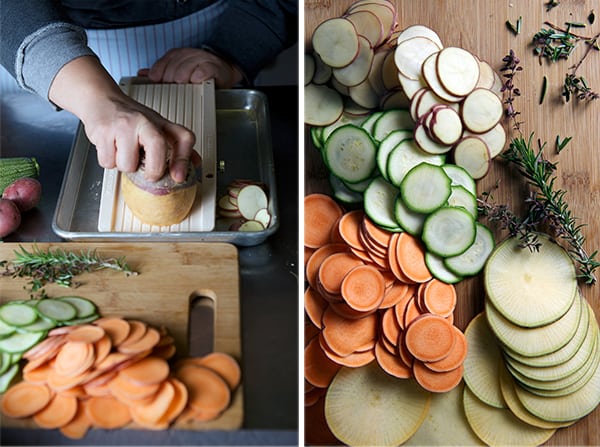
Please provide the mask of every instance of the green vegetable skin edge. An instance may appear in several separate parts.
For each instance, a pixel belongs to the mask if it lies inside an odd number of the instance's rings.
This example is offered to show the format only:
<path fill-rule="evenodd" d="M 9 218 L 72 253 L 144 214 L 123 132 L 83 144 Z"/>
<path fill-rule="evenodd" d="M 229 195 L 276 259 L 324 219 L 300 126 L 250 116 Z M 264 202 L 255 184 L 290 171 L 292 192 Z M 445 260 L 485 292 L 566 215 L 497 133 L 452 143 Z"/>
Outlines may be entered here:
<path fill-rule="evenodd" d="M 0 158 L 0 194 L 2 194 L 6 188 L 16 180 L 24 177 L 39 178 L 40 166 L 35 158 L 19 157 L 15 157 L 13 158 Z"/>

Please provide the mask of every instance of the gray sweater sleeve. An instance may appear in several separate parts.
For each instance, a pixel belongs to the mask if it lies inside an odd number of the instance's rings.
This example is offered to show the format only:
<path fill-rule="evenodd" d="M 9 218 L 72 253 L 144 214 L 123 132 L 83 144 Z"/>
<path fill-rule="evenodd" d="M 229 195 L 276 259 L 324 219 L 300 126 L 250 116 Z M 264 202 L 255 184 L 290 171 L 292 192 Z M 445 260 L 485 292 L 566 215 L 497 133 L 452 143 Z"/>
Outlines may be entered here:
<path fill-rule="evenodd" d="M 65 21 L 54 6 L 52 0 L 48 0 L 16 2 L 12 0 L 0 0 L 1 19 L 0 26 L 0 62 L 15 78 L 20 86 L 26 90 L 36 93 L 47 99 L 50 86 L 56 75 L 64 65 L 76 58 L 86 55 L 94 54 L 88 46 L 85 31 L 81 28 Z"/>

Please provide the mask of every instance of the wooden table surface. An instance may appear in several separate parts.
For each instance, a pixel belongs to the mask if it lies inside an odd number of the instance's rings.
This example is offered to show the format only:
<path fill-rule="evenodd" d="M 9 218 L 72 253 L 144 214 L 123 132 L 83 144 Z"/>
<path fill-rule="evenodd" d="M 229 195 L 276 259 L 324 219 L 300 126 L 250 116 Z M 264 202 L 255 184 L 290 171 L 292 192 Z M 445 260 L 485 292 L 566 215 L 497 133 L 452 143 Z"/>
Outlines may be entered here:
<path fill-rule="evenodd" d="M 586 45 L 580 43 L 568 60 L 552 63 L 544 60 L 542 65 L 533 53 L 532 37 L 548 21 L 562 28 L 567 21 L 588 23 L 587 28 L 573 29 L 574 33 L 591 37 L 600 32 L 600 18 L 590 25 L 586 19 L 593 8 L 600 15 L 600 1 L 564 1 L 547 12 L 544 1 L 494 0 L 437 0 L 397 1 L 398 25 L 401 29 L 413 24 L 423 24 L 435 30 L 440 36 L 445 46 L 457 46 L 467 49 L 488 62 L 497 71 L 502 65 L 502 58 L 512 48 L 521 60 L 523 71 L 518 74 L 514 84 L 521 90 L 521 97 L 515 101 L 515 108 L 521 112 L 523 135 L 535 134 L 534 139 L 548 142 L 545 154 L 550 161 L 558 163 L 555 186 L 567 191 L 565 198 L 574 216 L 578 217 L 578 223 L 587 225 L 582 229 L 588 254 L 600 248 L 600 118 L 600 100 L 584 103 L 573 99 L 566 104 L 560 96 L 566 71 L 584 55 Z M 498 159 L 489 174 L 477 184 L 478 194 L 490 190 L 498 183 L 492 194 L 498 203 L 504 203 L 517 210 L 527 194 L 523 182 Z M 600 407 L 573 426 L 559 431 L 548 441 L 546 445 L 600 445 Z M 310 51 L 310 37 L 314 28 L 326 18 L 340 16 L 353 1 L 349 0 L 305 0 L 305 46 Z M 457 325 L 463 329 L 471 318 L 483 308 L 483 290 L 481 278 L 472 278 L 459 284 L 460 307 L 455 314 Z M 310 138 L 306 138 L 305 159 L 305 192 L 328 191 L 326 173 L 315 149 L 311 146 Z M 593 90 L 600 90 L 600 52 L 593 50 L 576 73 L 584 77 Z M 591 286 L 581 285 L 582 292 L 595 310 L 597 320 L 600 314 L 600 283 Z M 562 138 L 572 137 L 570 143 L 558 154 L 554 146 L 557 135 Z M 522 16 L 521 31 L 517 36 L 506 27 L 506 20 L 514 23 Z M 547 76 L 548 86 L 544 101 L 539 105 L 543 76 Z M 496 239 L 503 238 L 504 234 L 496 230 Z"/>

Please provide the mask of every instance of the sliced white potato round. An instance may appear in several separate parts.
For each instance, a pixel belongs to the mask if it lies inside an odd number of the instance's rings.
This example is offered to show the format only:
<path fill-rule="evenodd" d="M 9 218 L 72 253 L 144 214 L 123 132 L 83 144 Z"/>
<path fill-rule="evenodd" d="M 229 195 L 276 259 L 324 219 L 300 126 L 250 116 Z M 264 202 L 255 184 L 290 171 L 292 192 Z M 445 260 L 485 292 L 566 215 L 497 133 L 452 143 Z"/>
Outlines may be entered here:
<path fill-rule="evenodd" d="M 424 37 L 429 39 L 436 43 L 436 44 L 440 49 L 444 47 L 441 39 L 435 31 L 428 27 L 424 25 L 418 24 L 408 26 L 408 27 L 401 31 L 397 39 L 396 43 L 399 44 L 404 41 L 414 37 Z"/>
<path fill-rule="evenodd" d="M 384 95 L 381 99 L 381 109 L 384 110 L 399 108 L 410 109 L 410 100 L 407 96 L 405 92 L 400 88 L 399 88 Z"/>
<path fill-rule="evenodd" d="M 382 66 L 382 77 L 384 86 L 388 90 L 393 90 L 401 86 L 400 80 L 398 76 L 398 71 L 394 59 L 395 55 L 393 50 L 388 50 Z"/>
<path fill-rule="evenodd" d="M 400 380 L 384 372 L 375 361 L 366 366 L 358 368 L 342 368 L 336 375 L 328 389 L 325 399 L 325 417 L 328 425 L 334 435 L 345 444 L 357 446 L 361 445 L 394 446 L 402 444 L 416 432 L 426 417 L 431 401 L 431 394 L 423 389 L 413 379 Z"/>
<path fill-rule="evenodd" d="M 505 366 L 501 364 L 499 375 L 500 373 L 500 384 L 503 398 L 509 408 L 515 416 L 524 422 L 533 426 L 546 429 L 561 428 L 571 425 L 576 421 L 568 422 L 550 422 L 540 418 L 532 414 L 523 406 L 516 393 L 515 386 L 515 380 Z"/>
<path fill-rule="evenodd" d="M 433 53 L 423 62 L 422 69 L 422 76 L 429 88 L 438 96 L 448 102 L 456 103 L 461 101 L 463 97 L 454 95 L 448 92 L 442 85 L 439 79 L 437 71 L 437 58 L 439 53 Z"/>
<path fill-rule="evenodd" d="M 271 221 L 271 215 L 268 209 L 266 208 L 260 208 L 255 215 L 253 220 L 260 222 L 263 225 L 264 229 L 268 227 Z"/>
<path fill-rule="evenodd" d="M 468 325 L 465 331 L 465 335 L 467 339 L 468 351 L 464 363 L 464 372 L 463 377 L 469 389 L 481 400 L 487 404 L 499 408 L 505 408 L 505 403 L 500 388 L 498 373 L 498 369 L 502 361 L 502 354 L 499 345 L 489 327 L 484 313 L 480 313 L 474 317 Z"/>
<path fill-rule="evenodd" d="M 450 93 L 456 96 L 465 96 L 471 92 L 477 84 L 479 77 L 479 65 L 477 59 L 471 53 L 464 49 L 457 47 L 446 47 L 439 52 L 437 59 L 437 69 L 438 77 L 442 86 Z"/>
<path fill-rule="evenodd" d="M 478 58 L 478 61 L 480 74 L 478 82 L 475 88 L 482 88 L 491 89 L 494 85 L 495 81 L 494 70 L 487 62 L 482 60 Z"/>
<path fill-rule="evenodd" d="M 418 80 L 414 80 L 407 77 L 400 73 L 396 71 L 396 76 L 398 80 L 401 87 L 406 94 L 408 98 L 412 100 L 417 92 L 427 86 L 422 77 L 420 76 Z"/>
<path fill-rule="evenodd" d="M 478 437 L 488 445 L 493 446 L 502 446 L 506 445 L 523 446 L 537 446 L 547 441 L 555 433 L 556 429 L 548 429 L 536 427 L 526 423 L 519 419 L 507 408 L 498 408 L 490 406 L 478 399 L 467 387 L 464 391 L 463 399 L 465 415 L 471 427 Z"/>
<path fill-rule="evenodd" d="M 567 344 L 558 350 L 544 355 L 531 357 L 529 356 L 524 356 L 509 349 L 505 348 L 504 351 L 507 356 L 531 367 L 541 368 L 555 366 L 563 363 L 567 361 L 577 353 L 588 334 L 588 330 L 594 325 L 593 320 L 589 317 L 594 313 L 586 299 L 582 311 L 582 316 L 577 330 L 575 334 Z"/>
<path fill-rule="evenodd" d="M 357 10 L 345 16 L 346 19 L 353 23 L 354 26 L 358 35 L 365 37 L 369 42 L 371 47 L 374 48 L 378 46 L 382 43 L 386 32 L 380 19 L 372 11 L 366 10 Z"/>
<path fill-rule="evenodd" d="M 411 97 L 411 102 L 409 111 L 412 118 L 415 122 L 418 120 L 417 111 L 420 99 L 428 90 L 426 87 L 422 87 L 422 88 L 415 92 L 412 98 Z"/>
<path fill-rule="evenodd" d="M 379 103 L 379 97 L 376 92 L 367 80 L 355 86 L 348 87 L 347 95 L 356 103 L 361 106 L 369 109 L 373 109 L 377 107 Z"/>
<path fill-rule="evenodd" d="M 350 91 L 348 86 L 341 84 L 333 75 L 330 79 L 330 84 L 332 88 L 339 93 L 344 96 L 349 96 Z"/>
<path fill-rule="evenodd" d="M 464 137 L 454 146 L 453 155 L 454 163 L 463 168 L 476 180 L 483 178 L 488 173 L 491 163 L 491 157 L 490 152 L 485 142 L 477 137 Z"/>
<path fill-rule="evenodd" d="M 373 89 L 380 97 L 386 94 L 388 90 L 384 83 L 383 74 L 383 67 L 386 56 L 391 52 L 388 50 L 378 50 L 374 52 L 372 65 L 368 77 L 368 81 Z M 399 81 L 395 75 L 396 78 L 395 83 L 399 85 Z"/>
<path fill-rule="evenodd" d="M 548 324 L 532 328 L 516 325 L 503 316 L 489 300 L 485 300 L 485 309 L 488 323 L 493 332 L 503 345 L 507 346 L 513 351 L 526 356 L 534 356 L 547 354 L 556 351 L 565 345 L 575 335 L 581 316 L 582 303 L 580 299 L 576 298 L 567 312 L 558 319 Z"/>
<path fill-rule="evenodd" d="M 258 211 L 268 206 L 268 199 L 266 194 L 262 188 L 256 185 L 248 185 L 241 188 L 238 195 L 237 200 L 238 209 L 243 217 L 249 220 L 253 220 Z"/>
<path fill-rule="evenodd" d="M 417 432 L 403 445 L 414 446 L 434 446 L 438 445 L 455 446 L 472 446 L 485 445 L 475 434 L 472 430 L 466 418 L 463 406 L 463 390 L 464 384 L 460 384 L 448 392 L 442 393 L 434 393 L 432 396 L 431 404 L 427 417 Z"/>
<path fill-rule="evenodd" d="M 458 113 L 452 107 L 441 107 L 432 112 L 431 124 L 429 126 L 432 135 L 442 144 L 451 145 L 457 142 L 460 138 L 462 136 L 463 130 L 462 122 Z"/>
<path fill-rule="evenodd" d="M 582 387 L 573 393 L 564 396 L 552 397 L 548 397 L 536 395 L 518 386 L 514 387 L 519 399 L 525 408 L 535 415 L 545 420 L 559 422 L 569 422 L 582 418 L 594 410 L 600 403 L 600 363 L 595 369 L 591 379 Z"/>
<path fill-rule="evenodd" d="M 373 51 L 368 40 L 364 37 L 359 35 L 359 52 L 355 59 L 347 66 L 339 68 L 333 68 L 332 74 L 338 82 L 349 87 L 357 85 L 365 81 L 368 77 L 373 61 Z"/>
<path fill-rule="evenodd" d="M 334 68 L 343 67 L 350 64 L 355 59 L 359 52 L 359 40 L 354 25 L 350 21 L 340 17 L 328 19 L 317 26 L 312 35 L 312 44 L 314 51 L 318 53 L 324 63 Z"/>
<path fill-rule="evenodd" d="M 417 119 L 423 116 L 437 106 L 443 105 L 447 107 L 453 108 L 454 110 L 458 110 L 458 105 L 454 103 L 449 103 L 444 100 L 435 94 L 432 90 L 427 88 L 423 94 L 421 95 L 415 112 L 417 117 Z"/>
<path fill-rule="evenodd" d="M 494 83 L 490 90 L 492 90 L 498 97 L 502 99 L 503 97 L 503 91 L 502 89 L 504 84 L 503 83 L 502 79 L 499 74 L 495 71 L 493 72 L 494 78 Z"/>
<path fill-rule="evenodd" d="M 503 107 L 501 99 L 490 90 L 482 88 L 476 88 L 464 98 L 461 109 L 461 114 L 465 127 L 474 133 L 483 133 L 490 130 L 499 123 L 503 113 Z"/>
<path fill-rule="evenodd" d="M 313 75 L 312 82 L 314 84 L 319 84 L 319 85 L 327 83 L 331 77 L 332 72 L 332 68 L 328 65 L 323 62 L 321 58 L 317 53 L 313 52 L 312 55 L 314 60 L 315 66 L 315 71 Z"/>
<path fill-rule="evenodd" d="M 265 230 L 265 229 L 264 225 L 260 222 L 255 220 L 249 220 L 244 222 L 239 226 L 238 231 L 247 232 L 256 232 Z"/>
<path fill-rule="evenodd" d="M 343 109 L 343 100 L 339 93 L 325 85 L 308 84 L 304 89 L 304 120 L 306 124 L 317 126 L 325 126 L 334 122 L 342 115 Z"/>
<path fill-rule="evenodd" d="M 496 247 L 489 259 L 484 270 L 484 285 L 488 297 L 497 310 L 508 320 L 517 325 L 528 327 L 542 326 L 557 320 L 568 311 L 577 295 L 577 284 L 575 268 L 571 259 L 564 249 L 544 235 L 539 233 L 538 238 L 540 243 L 539 252 L 520 247 L 520 240 L 516 238 L 508 238 Z"/>
<path fill-rule="evenodd" d="M 446 154 L 452 149 L 451 145 L 440 144 L 432 139 L 430 137 L 428 133 L 424 124 L 420 122 L 415 128 L 414 133 L 414 139 L 417 145 L 424 151 L 431 154 Z"/>
<path fill-rule="evenodd" d="M 398 71 L 409 79 L 418 80 L 421 76 L 421 70 L 424 60 L 430 55 L 440 51 L 440 47 L 433 41 L 425 37 L 414 37 L 404 41 L 397 45 L 394 54 L 394 60 Z"/>
<path fill-rule="evenodd" d="M 316 63 L 314 58 L 312 54 L 304 54 L 304 86 L 308 85 L 312 80 L 316 70 Z"/>
<path fill-rule="evenodd" d="M 491 158 L 494 158 L 501 153 L 504 149 L 506 145 L 507 139 L 507 134 L 501 122 L 498 123 L 498 124 L 488 131 L 483 133 L 477 134 L 473 133 L 467 129 L 464 129 L 464 136 L 476 136 L 485 142 L 489 149 Z"/>
<path fill-rule="evenodd" d="M 396 10 L 392 2 L 386 1 L 371 1 L 362 3 L 358 2 L 352 5 L 347 11 L 349 14 L 361 11 L 367 11 L 373 13 L 381 21 L 384 31 L 383 36 L 383 40 L 388 38 L 395 26 L 396 22 Z"/>

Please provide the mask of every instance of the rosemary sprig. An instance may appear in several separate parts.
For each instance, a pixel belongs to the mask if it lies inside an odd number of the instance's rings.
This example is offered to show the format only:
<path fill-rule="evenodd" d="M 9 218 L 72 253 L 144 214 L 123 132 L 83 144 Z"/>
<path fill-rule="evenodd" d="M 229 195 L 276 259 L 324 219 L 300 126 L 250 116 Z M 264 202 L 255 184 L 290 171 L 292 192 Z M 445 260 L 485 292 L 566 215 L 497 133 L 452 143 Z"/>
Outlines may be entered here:
<path fill-rule="evenodd" d="M 512 50 L 503 59 L 504 65 L 502 69 L 505 79 L 502 90 L 508 93 L 505 102 L 507 115 L 513 123 L 513 128 L 518 132 L 518 136 L 512 138 L 507 149 L 502 154 L 503 158 L 514 166 L 532 188 L 530 195 L 525 201 L 527 208 L 525 218 L 520 218 L 504 205 L 496 205 L 490 201 L 491 193 L 484 194 L 484 199 L 478 199 L 478 207 L 482 216 L 487 216 L 489 220 L 500 223 L 503 228 L 508 230 L 510 235 L 519 238 L 522 246 L 534 250 L 539 250 L 539 243 L 535 233 L 545 228 L 557 238 L 564 240 L 568 245 L 567 249 L 571 257 L 579 266 L 579 275 L 588 285 L 595 282 L 594 270 L 600 266 L 596 259 L 597 251 L 589 255 L 584 248 L 585 239 L 581 231 L 582 227 L 569 209 L 566 199 L 566 190 L 555 189 L 556 175 L 556 164 L 544 158 L 543 153 L 546 143 L 538 142 L 539 150 L 533 148 L 533 132 L 526 141 L 521 128 L 521 123 L 516 120 L 519 114 L 514 107 L 514 99 L 521 94 L 514 84 L 514 76 L 522 70 L 519 59 Z M 563 148 L 571 138 L 562 141 Z"/>
<path fill-rule="evenodd" d="M 559 153 L 565 148 L 567 144 L 571 141 L 572 137 L 565 137 L 565 138 L 561 140 L 560 136 L 558 134 L 556 137 L 556 152 Z"/>
<path fill-rule="evenodd" d="M 4 260 L 0 262 L 0 267 L 4 268 L 0 275 L 7 277 L 18 278 L 30 278 L 29 284 L 32 292 L 38 291 L 50 282 L 66 287 L 77 287 L 82 284 L 73 279 L 84 272 L 91 272 L 106 269 L 110 269 L 124 272 L 128 275 L 136 275 L 137 272 L 132 271 L 126 262 L 124 257 L 118 258 L 103 258 L 94 250 L 75 252 L 66 251 L 58 248 L 42 250 L 35 244 L 30 251 L 21 246 L 14 251 L 15 259 L 11 261 Z"/>

